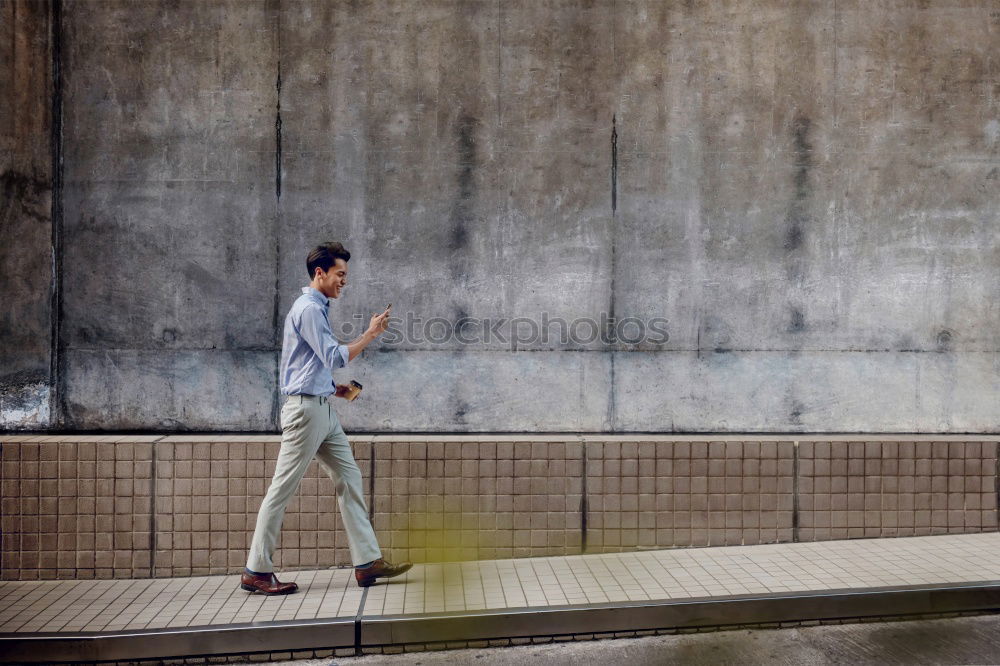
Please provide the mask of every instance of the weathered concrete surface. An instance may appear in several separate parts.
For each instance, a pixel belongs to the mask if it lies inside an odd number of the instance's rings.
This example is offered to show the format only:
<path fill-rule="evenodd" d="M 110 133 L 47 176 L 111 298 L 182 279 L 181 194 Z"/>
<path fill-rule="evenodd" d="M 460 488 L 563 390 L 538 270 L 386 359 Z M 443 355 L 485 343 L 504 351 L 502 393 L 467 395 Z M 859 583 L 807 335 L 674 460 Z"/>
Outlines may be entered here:
<path fill-rule="evenodd" d="M 424 2 L 418 11 L 405 1 L 350 4 L 318 1 L 283 4 L 281 36 L 284 185 L 281 201 L 282 226 L 298 229 L 291 242 L 282 241 L 281 308 L 285 311 L 304 280 L 303 257 L 317 237 L 346 238 L 352 253 L 350 284 L 333 313 L 369 313 L 392 301 L 394 313 L 449 319 L 537 316 L 543 311 L 568 320 L 601 312 L 610 300 L 610 129 L 611 32 L 601 25 L 610 15 L 610 5 L 503 3 L 469 2 Z M 539 352 L 511 354 L 504 345 L 462 345 L 454 340 L 443 344 L 407 342 L 387 353 L 369 353 L 341 376 L 358 378 L 367 388 L 363 401 L 337 407 L 346 428 L 361 430 L 475 431 L 602 430 L 606 411 L 609 362 L 605 353 L 567 353 L 558 345 L 530 345 Z"/>
<path fill-rule="evenodd" d="M 51 293 L 53 283 L 52 229 L 51 82 L 52 49 L 49 2 L 28 0 L 0 0 L 0 156 L 0 340 L 0 428 L 41 429 L 50 425 L 51 347 L 52 336 Z"/>
<path fill-rule="evenodd" d="M 531 342 L 518 345 L 409 342 L 369 351 L 338 377 L 365 382 L 364 400 L 339 409 L 347 429 L 438 431 L 846 431 L 991 432 L 1000 424 L 1000 114 L 1000 15 L 993 1 L 664 3 L 658 0 L 504 0 L 194 2 L 68 3 L 63 16 L 66 180 L 62 228 L 62 426 L 74 428 L 274 429 L 274 378 L 281 321 L 305 280 L 304 254 L 318 240 L 339 239 L 353 252 L 349 287 L 331 311 L 336 324 L 393 303 L 396 316 L 500 318 L 666 318 L 670 341 L 634 347 L 622 342 Z M 186 403 L 212 385 L 220 392 L 197 409 Z M 235 404 L 244 421 L 210 407 Z"/>
<path fill-rule="evenodd" d="M 238 2 L 133 3 L 129 2 L 71 3 L 65 7 L 65 175 L 63 352 L 67 367 L 64 422 L 70 428 L 208 429 L 241 427 L 268 430 L 273 422 L 275 355 L 275 201 L 276 15 L 267 4 Z"/>
<path fill-rule="evenodd" d="M 555 345 L 556 352 L 524 354 L 533 371 L 497 352 L 491 365 L 460 345 L 415 345 L 379 358 L 367 401 L 340 410 L 347 425 L 363 429 L 514 430 L 520 429 L 842 431 L 989 431 L 1000 419 L 997 190 L 996 79 L 997 18 L 984 3 L 872 8 L 859 4 L 711 3 L 426 3 L 420 13 L 395 3 L 373 3 L 361 9 L 319 3 L 289 4 L 282 14 L 283 113 L 286 167 L 282 210 L 314 230 L 283 255 L 282 286 L 293 297 L 305 245 L 329 225 L 329 211 L 343 211 L 333 234 L 349 238 L 362 259 L 351 265 L 357 276 L 338 310 L 363 313 L 392 300 L 396 312 L 448 317 L 598 317 L 599 313 L 669 319 L 670 342 L 641 352 L 600 343 Z M 556 361 L 569 349 L 599 352 L 601 377 Z M 532 387 L 513 402 L 505 388 Z"/>

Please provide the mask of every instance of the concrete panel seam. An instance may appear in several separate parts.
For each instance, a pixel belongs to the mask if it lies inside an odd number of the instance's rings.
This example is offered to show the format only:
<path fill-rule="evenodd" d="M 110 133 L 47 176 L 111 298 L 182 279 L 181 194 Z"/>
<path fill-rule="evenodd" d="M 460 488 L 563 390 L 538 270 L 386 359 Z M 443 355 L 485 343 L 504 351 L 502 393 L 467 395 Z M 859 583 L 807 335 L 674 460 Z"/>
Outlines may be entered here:
<path fill-rule="evenodd" d="M 612 217 L 616 215 L 617 203 L 618 167 L 618 152 L 617 148 L 618 138 L 616 122 L 616 114 L 613 114 L 612 122 L 611 143 L 611 205 Z"/>
<path fill-rule="evenodd" d="M 497 115 L 497 124 L 499 128 L 503 127 L 502 105 L 503 95 L 503 71 L 502 64 L 503 42 L 502 36 L 503 18 L 501 0 L 496 0 L 497 24 Z"/>
<path fill-rule="evenodd" d="M 50 146 L 52 165 L 52 190 L 50 206 L 51 226 L 51 289 L 49 306 L 51 319 L 50 332 L 49 424 L 60 428 L 64 425 L 65 411 L 62 404 L 65 394 L 63 389 L 64 375 L 60 341 L 63 310 L 62 299 L 62 263 L 63 179 L 63 91 L 62 68 L 62 0 L 53 0 L 50 14 L 51 64 L 52 89 Z"/>
<path fill-rule="evenodd" d="M 615 287 L 616 263 L 616 242 L 617 238 L 616 227 L 617 191 L 617 140 L 616 115 L 613 113 L 611 139 L 611 205 L 610 228 L 610 268 L 609 291 L 609 311 L 610 321 L 615 322 L 616 314 Z M 616 409 L 615 352 L 613 348 L 617 347 L 616 325 L 612 323 L 609 327 L 608 336 L 611 341 L 612 349 L 609 356 L 609 396 L 607 430 L 611 432 L 615 431 Z M 612 24 L 612 42 L 614 28 Z"/>
<path fill-rule="evenodd" d="M 275 243 L 274 247 L 275 257 L 275 272 L 272 325 L 273 345 L 278 348 L 282 333 L 279 328 L 281 322 L 280 309 L 281 217 L 282 134 L 281 103 L 281 11 L 280 0 L 277 4 L 277 13 L 275 34 L 277 70 L 276 78 L 275 163 L 275 195 L 274 227 Z M 277 389 L 272 396 L 272 406 L 271 423 L 279 427 L 280 401 Z M 280 362 L 275 366 L 275 387 L 280 386 Z"/>

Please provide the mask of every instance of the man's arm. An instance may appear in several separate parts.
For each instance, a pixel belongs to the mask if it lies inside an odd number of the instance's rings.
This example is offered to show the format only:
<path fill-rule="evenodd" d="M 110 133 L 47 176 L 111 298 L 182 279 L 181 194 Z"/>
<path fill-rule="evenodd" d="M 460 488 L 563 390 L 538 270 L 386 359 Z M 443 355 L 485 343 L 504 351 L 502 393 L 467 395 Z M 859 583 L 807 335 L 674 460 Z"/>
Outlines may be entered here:
<path fill-rule="evenodd" d="M 370 330 L 368 330 L 352 341 L 345 343 L 349 353 L 349 361 L 352 360 L 363 351 L 365 347 L 377 338 L 378 334 L 374 333 Z"/>
<path fill-rule="evenodd" d="M 352 356 L 347 350 L 347 346 L 339 344 L 333 336 L 329 323 L 322 309 L 318 307 L 307 306 L 301 312 L 298 329 L 301 336 L 319 357 L 327 368 L 331 370 L 346 366 Z"/>
<path fill-rule="evenodd" d="M 388 310 L 380 314 L 372 316 L 369 328 L 360 336 L 354 340 L 346 344 L 349 354 L 348 361 L 352 360 L 364 350 L 366 346 L 376 339 L 379 335 L 387 329 L 389 320 L 389 312 Z"/>

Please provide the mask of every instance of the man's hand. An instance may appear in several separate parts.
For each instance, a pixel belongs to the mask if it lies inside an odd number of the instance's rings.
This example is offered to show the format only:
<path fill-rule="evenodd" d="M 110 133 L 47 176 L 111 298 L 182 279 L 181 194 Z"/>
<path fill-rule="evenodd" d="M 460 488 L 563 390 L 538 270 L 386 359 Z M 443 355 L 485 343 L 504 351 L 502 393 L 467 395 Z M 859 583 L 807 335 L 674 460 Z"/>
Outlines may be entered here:
<path fill-rule="evenodd" d="M 349 361 L 353 359 L 364 350 L 366 346 L 387 330 L 391 311 L 391 304 L 381 313 L 372 316 L 370 322 L 369 326 L 361 336 L 347 344 L 349 352 Z"/>
<path fill-rule="evenodd" d="M 336 385 L 334 395 L 335 397 L 347 399 L 346 398 L 351 388 L 347 385 Z"/>
<path fill-rule="evenodd" d="M 368 330 L 370 332 L 376 337 L 385 331 L 388 327 L 390 314 L 390 310 L 387 308 L 383 313 L 374 315 L 371 318 Z"/>

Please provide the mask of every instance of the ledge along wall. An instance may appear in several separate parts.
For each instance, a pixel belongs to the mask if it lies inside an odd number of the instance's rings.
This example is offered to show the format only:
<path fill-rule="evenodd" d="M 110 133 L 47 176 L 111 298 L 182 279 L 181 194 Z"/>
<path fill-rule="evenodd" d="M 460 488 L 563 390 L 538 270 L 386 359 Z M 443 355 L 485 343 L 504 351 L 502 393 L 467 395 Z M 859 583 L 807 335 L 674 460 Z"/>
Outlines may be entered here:
<path fill-rule="evenodd" d="M 373 522 L 386 558 L 430 562 L 627 551 L 641 549 L 998 531 L 997 438 L 803 437 L 539 436 L 352 436 L 354 452 L 366 479 Z M 2 523 L 0 579 L 161 577 L 232 573 L 242 570 L 260 501 L 271 476 L 279 442 L 277 436 L 243 435 L 101 436 L 7 436 L 0 438 Z M 332 483 L 312 464 L 286 514 L 275 564 L 282 570 L 351 564 Z"/>
<path fill-rule="evenodd" d="M 362 381 L 366 397 L 341 411 L 349 432 L 843 432 L 992 433 L 1000 422 L 1000 63 L 1000 14 L 994 1 L 912 3 L 618 0 L 463 2 L 195 1 L 173 2 L 0 0 L 0 88 L 13 92 L 0 107 L 0 236 L 14 241 L 0 245 L 0 428 L 10 431 L 276 431 L 276 379 L 282 319 L 305 280 L 303 257 L 317 240 L 342 239 L 352 251 L 350 286 L 332 309 L 333 324 L 360 324 L 390 301 L 397 317 L 440 318 L 436 336 L 467 318 L 598 321 L 600 338 L 561 340 L 508 341 L 379 343 L 337 378 Z M 668 341 L 631 344 L 636 328 L 599 323 L 605 317 L 667 320 Z"/>

